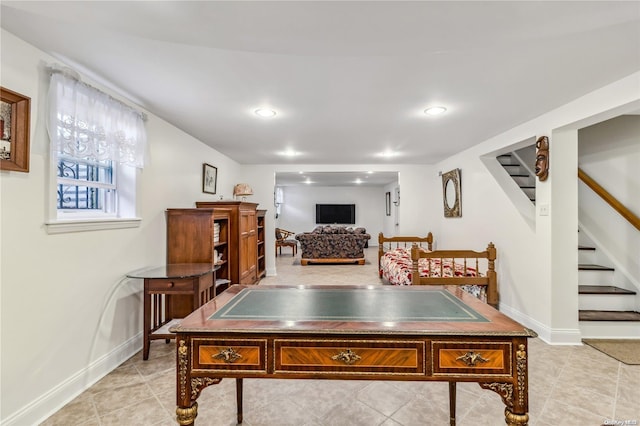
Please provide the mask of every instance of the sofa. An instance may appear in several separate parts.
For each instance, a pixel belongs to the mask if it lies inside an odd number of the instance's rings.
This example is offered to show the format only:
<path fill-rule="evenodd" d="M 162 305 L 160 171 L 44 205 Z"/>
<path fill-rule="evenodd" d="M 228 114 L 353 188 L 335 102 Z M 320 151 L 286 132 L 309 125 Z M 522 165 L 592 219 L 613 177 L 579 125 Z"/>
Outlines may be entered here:
<path fill-rule="evenodd" d="M 367 246 L 370 235 L 366 233 L 365 228 L 355 228 L 331 225 L 325 226 L 317 226 L 313 231 L 298 234 L 294 237 L 300 242 L 301 259 L 300 261 L 302 265 L 306 265 L 310 263 L 356 263 L 361 265 L 365 264 L 364 249 Z"/>

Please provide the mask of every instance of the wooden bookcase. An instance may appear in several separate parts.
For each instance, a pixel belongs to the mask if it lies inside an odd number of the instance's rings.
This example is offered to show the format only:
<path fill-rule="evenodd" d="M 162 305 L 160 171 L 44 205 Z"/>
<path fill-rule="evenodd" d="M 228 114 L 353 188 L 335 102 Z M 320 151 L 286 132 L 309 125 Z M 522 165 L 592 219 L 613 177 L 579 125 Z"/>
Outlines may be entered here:
<path fill-rule="evenodd" d="M 226 288 L 230 282 L 230 272 L 232 268 L 230 252 L 229 230 L 230 214 L 228 209 L 192 209 L 167 209 L 166 213 L 167 223 L 167 263 L 212 263 L 221 266 L 216 272 L 215 294 L 217 294 Z"/>
<path fill-rule="evenodd" d="M 258 272 L 258 235 L 257 204 L 241 201 L 213 201 L 211 202 L 196 202 L 196 208 L 201 209 L 225 210 L 229 212 L 228 243 L 229 278 L 232 284 L 256 284 L 260 279 Z"/>
<path fill-rule="evenodd" d="M 265 236 L 265 222 L 266 210 L 257 210 L 257 251 L 258 259 L 257 268 L 258 280 L 266 276 Z"/>
<path fill-rule="evenodd" d="M 228 287 L 230 283 L 230 273 L 231 267 L 230 263 L 229 229 L 230 211 L 226 209 L 214 209 L 214 237 L 213 242 L 215 253 L 218 257 L 216 260 L 214 257 L 214 264 L 221 266 L 216 273 L 216 283 L 215 281 L 216 294 Z"/>

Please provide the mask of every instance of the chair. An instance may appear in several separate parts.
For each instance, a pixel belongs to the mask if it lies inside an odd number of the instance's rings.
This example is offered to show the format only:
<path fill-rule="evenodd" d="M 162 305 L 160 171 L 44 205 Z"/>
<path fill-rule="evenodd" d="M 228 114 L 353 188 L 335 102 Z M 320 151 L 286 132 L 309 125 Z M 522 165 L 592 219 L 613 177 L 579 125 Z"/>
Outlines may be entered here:
<path fill-rule="evenodd" d="M 282 247 L 292 247 L 292 256 L 295 256 L 297 253 L 297 248 L 298 246 L 297 241 L 288 239 L 290 236 L 294 235 L 294 232 L 289 231 L 279 228 L 275 228 L 276 240 L 275 244 L 276 252 L 276 256 L 278 255 L 278 251 L 280 251 L 280 256 L 282 253 Z"/>

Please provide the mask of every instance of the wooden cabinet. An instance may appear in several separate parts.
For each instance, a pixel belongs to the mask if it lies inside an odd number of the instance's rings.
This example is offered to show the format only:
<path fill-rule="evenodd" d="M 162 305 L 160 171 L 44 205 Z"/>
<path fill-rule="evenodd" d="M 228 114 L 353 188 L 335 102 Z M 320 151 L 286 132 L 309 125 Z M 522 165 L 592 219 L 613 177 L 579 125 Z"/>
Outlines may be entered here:
<path fill-rule="evenodd" d="M 257 236 L 258 271 L 258 278 L 260 279 L 266 276 L 265 236 L 265 222 L 266 210 L 257 210 Z"/>
<path fill-rule="evenodd" d="M 211 209 L 215 211 L 222 209 L 229 212 L 228 242 L 229 246 L 229 278 L 233 284 L 256 284 L 260 278 L 258 274 L 258 235 L 257 204 L 240 201 L 216 201 L 214 202 L 196 202 L 196 208 L 201 209 Z"/>
<path fill-rule="evenodd" d="M 229 234 L 230 218 L 230 210 L 222 208 L 218 209 L 168 209 L 166 213 L 167 225 L 167 264 L 196 263 L 211 263 L 219 266 L 216 275 L 215 292 L 216 294 L 225 289 L 231 281 L 230 274 L 233 267 L 231 262 Z"/>

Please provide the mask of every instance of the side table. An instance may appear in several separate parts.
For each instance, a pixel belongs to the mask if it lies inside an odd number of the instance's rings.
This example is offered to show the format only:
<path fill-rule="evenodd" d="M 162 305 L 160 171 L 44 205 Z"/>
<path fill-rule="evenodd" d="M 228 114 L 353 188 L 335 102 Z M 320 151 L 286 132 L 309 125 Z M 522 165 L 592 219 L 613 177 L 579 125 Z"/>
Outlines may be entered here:
<path fill-rule="evenodd" d="M 148 360 L 151 340 L 164 339 L 168 342 L 176 336 L 170 332 L 169 328 L 210 300 L 215 296 L 215 272 L 220 266 L 207 263 L 195 263 L 191 264 L 168 264 L 163 266 L 146 268 L 130 272 L 126 276 L 130 278 L 144 279 L 144 291 L 143 296 L 144 304 L 143 359 Z"/>

